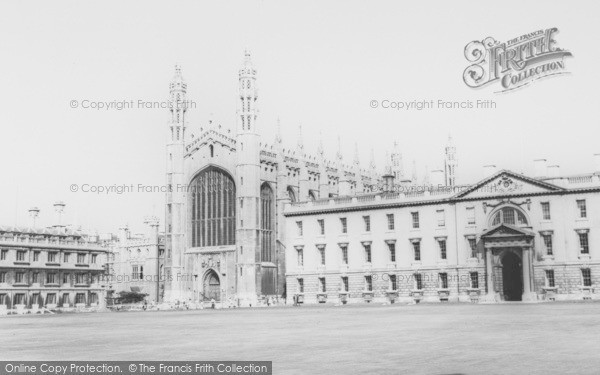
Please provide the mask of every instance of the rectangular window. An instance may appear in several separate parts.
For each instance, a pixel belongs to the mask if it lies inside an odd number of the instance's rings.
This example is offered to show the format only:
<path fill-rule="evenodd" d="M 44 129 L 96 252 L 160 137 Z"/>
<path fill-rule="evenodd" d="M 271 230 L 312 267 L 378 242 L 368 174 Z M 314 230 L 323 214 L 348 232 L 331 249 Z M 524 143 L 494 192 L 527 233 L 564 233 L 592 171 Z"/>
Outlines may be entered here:
<path fill-rule="evenodd" d="M 390 290 L 395 291 L 397 290 L 397 279 L 396 275 L 391 275 L 389 276 L 390 280 Z"/>
<path fill-rule="evenodd" d="M 395 227 L 394 216 L 393 214 L 387 214 L 387 220 L 388 230 L 394 230 Z"/>
<path fill-rule="evenodd" d="M 297 262 L 298 266 L 303 266 L 303 248 L 298 248 L 297 251 Z"/>
<path fill-rule="evenodd" d="M 19 261 L 25 261 L 26 251 L 19 250 L 18 252 L 17 250 L 17 256 L 16 260 Z"/>
<path fill-rule="evenodd" d="M 321 265 L 325 265 L 325 249 L 326 248 L 322 247 L 317 250 L 319 250 Z"/>
<path fill-rule="evenodd" d="M 92 264 L 96 264 L 97 262 L 97 254 L 92 254 L 91 257 L 91 262 Z"/>
<path fill-rule="evenodd" d="M 302 221 L 298 221 L 296 222 L 297 228 L 297 234 L 300 238 L 301 237 L 303 236 L 303 223 Z"/>
<path fill-rule="evenodd" d="M 86 284 L 85 275 L 86 274 L 78 273 L 76 276 L 76 283 L 79 284 Z"/>
<path fill-rule="evenodd" d="M 8 250 L 1 250 L 0 253 L 0 260 L 6 260 L 7 258 Z"/>
<path fill-rule="evenodd" d="M 440 258 L 444 260 L 445 259 L 447 259 L 446 240 L 438 240 L 438 243 L 440 251 Z"/>
<path fill-rule="evenodd" d="M 57 277 L 56 273 L 47 273 L 46 276 L 46 283 L 49 284 L 56 284 L 57 282 Z"/>
<path fill-rule="evenodd" d="M 579 233 L 579 237 L 580 247 L 581 254 L 589 254 L 589 250 L 588 233 L 586 232 L 582 233 Z"/>
<path fill-rule="evenodd" d="M 475 217 L 475 208 L 473 207 L 467 207 L 466 210 L 467 224 L 470 225 L 474 225 L 476 224 Z"/>
<path fill-rule="evenodd" d="M 577 205 L 579 212 L 579 217 L 582 218 L 586 218 L 587 216 L 586 200 L 577 200 Z"/>
<path fill-rule="evenodd" d="M 21 293 L 19 293 L 14 295 L 14 305 L 24 305 L 25 303 L 25 294 Z"/>
<path fill-rule="evenodd" d="M 478 289 L 479 287 L 479 285 L 478 272 L 470 272 L 470 287 L 474 289 Z"/>
<path fill-rule="evenodd" d="M 326 279 L 324 277 L 320 277 L 322 278 L 319 278 L 320 291 L 321 293 L 325 293 L 326 291 Z"/>
<path fill-rule="evenodd" d="M 85 254 L 83 253 L 78 253 L 77 256 L 77 263 L 80 264 L 84 264 L 85 262 Z"/>
<path fill-rule="evenodd" d="M 69 253 L 64 253 L 64 262 L 67 263 L 69 262 Z"/>
<path fill-rule="evenodd" d="M 444 227 L 445 225 L 445 211 L 443 210 L 438 210 L 436 211 L 437 225 L 439 227 Z"/>
<path fill-rule="evenodd" d="M 371 291 L 373 290 L 372 281 L 372 276 L 368 275 L 366 276 L 365 277 L 365 290 L 367 291 Z"/>
<path fill-rule="evenodd" d="M 40 251 L 34 251 L 33 256 L 33 261 L 35 262 L 39 261 Z"/>
<path fill-rule="evenodd" d="M 298 289 L 299 293 L 304 293 L 304 280 L 302 278 L 298 278 L 300 279 L 297 279 L 298 283 Z"/>
<path fill-rule="evenodd" d="M 546 234 L 547 235 L 542 235 L 542 236 L 546 250 L 546 254 L 549 255 L 553 255 L 552 239 L 552 235 Z"/>
<path fill-rule="evenodd" d="M 139 278 L 139 266 L 135 265 L 137 266 L 132 266 L 132 279 L 134 280 L 138 280 Z"/>
<path fill-rule="evenodd" d="M 581 269 L 582 275 L 583 286 L 590 287 L 592 286 L 591 274 L 591 270 L 588 268 L 584 269 Z"/>
<path fill-rule="evenodd" d="M 392 262 L 396 262 L 396 254 L 395 243 L 393 242 L 389 242 L 388 245 L 390 256 L 390 261 Z"/>
<path fill-rule="evenodd" d="M 341 229 L 341 233 L 346 234 L 347 232 L 347 219 L 345 218 L 340 218 Z"/>
<path fill-rule="evenodd" d="M 342 291 L 347 292 L 349 291 L 348 277 L 342 277 Z"/>
<path fill-rule="evenodd" d="M 75 297 L 75 303 L 78 304 L 85 304 L 85 294 L 83 293 L 77 293 Z"/>
<path fill-rule="evenodd" d="M 448 289 L 448 277 L 447 273 L 439 273 L 440 288 L 443 289 Z"/>
<path fill-rule="evenodd" d="M 367 263 L 371 263 L 371 245 L 369 244 L 364 244 L 365 256 L 365 262 Z"/>
<path fill-rule="evenodd" d="M 554 270 L 547 270 L 545 271 L 546 279 L 546 286 L 551 287 L 555 287 L 555 281 L 554 274 Z"/>
<path fill-rule="evenodd" d="M 468 240 L 469 247 L 471 251 L 471 258 L 476 258 L 477 256 L 477 248 L 476 239 L 474 238 L 470 238 L 466 239 Z"/>
<path fill-rule="evenodd" d="M 363 216 L 364 223 L 366 232 L 370 232 L 371 228 L 370 223 L 370 216 Z"/>
<path fill-rule="evenodd" d="M 413 242 L 414 258 L 415 261 L 420 261 L 421 259 L 420 242 L 416 241 L 418 242 Z"/>
<path fill-rule="evenodd" d="M 321 235 L 325 235 L 325 226 L 323 218 L 318 220 L 319 230 L 319 234 Z"/>
<path fill-rule="evenodd" d="M 64 272 L 63 277 L 62 283 L 64 284 L 68 284 L 69 282 L 69 274 Z"/>
<path fill-rule="evenodd" d="M 38 272 L 34 272 L 33 274 L 32 272 L 32 283 L 38 283 L 39 281 L 39 274 Z"/>
<path fill-rule="evenodd" d="M 423 286 L 422 279 L 422 275 L 420 274 L 414 274 L 415 284 L 415 289 L 418 290 L 422 290 Z"/>
<path fill-rule="evenodd" d="M 5 272 L 0 272 L 0 283 L 6 283 L 6 277 L 7 273 Z"/>
<path fill-rule="evenodd" d="M 420 224 L 419 221 L 419 212 L 411 212 L 412 222 L 412 228 L 414 229 L 418 229 Z"/>
<path fill-rule="evenodd" d="M 48 262 L 53 263 L 57 262 L 56 261 L 56 258 L 58 253 L 56 252 L 49 252 L 48 255 Z"/>
<path fill-rule="evenodd" d="M 542 202 L 541 204 L 543 220 L 551 220 L 550 207 L 550 203 L 548 202 Z"/>
<path fill-rule="evenodd" d="M 46 304 L 56 304 L 56 294 L 54 293 L 48 293 L 46 297 Z"/>
<path fill-rule="evenodd" d="M 341 245 L 342 265 L 343 264 L 347 265 L 348 263 L 348 250 L 347 245 Z"/>
<path fill-rule="evenodd" d="M 24 283 L 25 281 L 25 273 L 23 272 L 16 272 L 15 275 L 15 283 L 20 284 Z"/>

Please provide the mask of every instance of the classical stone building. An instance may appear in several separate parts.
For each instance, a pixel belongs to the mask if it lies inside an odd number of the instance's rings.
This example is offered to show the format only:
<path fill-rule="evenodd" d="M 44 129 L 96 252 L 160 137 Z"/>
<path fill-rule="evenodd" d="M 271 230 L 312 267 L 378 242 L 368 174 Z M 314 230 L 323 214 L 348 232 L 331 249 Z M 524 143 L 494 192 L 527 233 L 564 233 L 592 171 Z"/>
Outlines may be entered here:
<path fill-rule="evenodd" d="M 445 171 L 433 171 L 429 186 L 413 187 L 394 183 L 394 174 L 388 168 L 383 191 L 290 203 L 284 213 L 286 220 L 286 251 L 287 295 L 296 295 L 306 303 L 338 303 L 372 301 L 497 301 L 599 299 L 600 262 L 600 155 L 596 155 L 596 172 L 575 176 L 559 176 L 557 165 L 548 167 L 545 160 L 535 160 L 535 175 L 531 177 L 506 170 L 495 171 L 495 166 L 486 166 L 484 179 L 471 185 L 458 186 L 446 175 L 455 169 L 454 156 L 446 164 Z M 453 147 L 448 147 L 446 153 L 454 153 Z"/>
<path fill-rule="evenodd" d="M 247 52 L 237 78 L 239 82 L 237 123 L 233 131 L 212 122 L 202 128 L 198 135 L 189 134 L 186 121 L 187 85 L 178 66 L 170 87 L 171 105 L 167 147 L 167 184 L 170 188 L 166 197 L 165 270 L 165 299 L 169 301 L 178 300 L 236 299 L 240 305 L 254 305 L 266 297 L 282 297 L 285 293 L 285 260 L 286 228 L 283 212 L 285 203 L 359 194 L 376 190 L 381 183 L 373 161 L 365 168 L 361 166 L 357 156 L 347 164 L 338 150 L 335 160 L 327 160 L 322 144 L 316 155 L 305 154 L 301 133 L 294 147 L 285 149 L 279 134 L 271 145 L 263 140 L 258 109 L 257 73 Z M 401 168 L 401 155 L 396 151 L 389 157 L 397 163 L 394 171 L 400 180 L 410 181 Z M 454 169 L 448 169 L 448 176 L 454 175 Z"/>
<path fill-rule="evenodd" d="M 128 292 L 132 291 L 147 294 L 147 301 L 162 301 L 164 292 L 164 235 L 158 233 L 159 219 L 153 216 L 147 216 L 144 222 L 146 226 L 146 233 L 132 234 L 127 226 L 120 228 L 118 242 L 114 244 L 114 248 L 110 265 L 111 270 L 108 285 L 109 290 L 113 292 L 113 297 L 118 297 L 118 293 L 124 291 Z"/>
<path fill-rule="evenodd" d="M 70 309 L 80 307 L 103 307 L 105 303 L 105 285 L 104 274 L 109 248 L 94 236 L 89 236 L 80 231 L 64 226 L 59 219 L 56 225 L 49 228 L 38 228 L 34 223 L 29 227 L 0 227 L 0 309 L 37 309 L 44 307 L 51 309 Z M 54 205 L 58 218 L 62 215 L 65 203 L 59 202 Z M 30 214 L 34 220 L 40 210 L 36 208 L 31 208 Z"/>

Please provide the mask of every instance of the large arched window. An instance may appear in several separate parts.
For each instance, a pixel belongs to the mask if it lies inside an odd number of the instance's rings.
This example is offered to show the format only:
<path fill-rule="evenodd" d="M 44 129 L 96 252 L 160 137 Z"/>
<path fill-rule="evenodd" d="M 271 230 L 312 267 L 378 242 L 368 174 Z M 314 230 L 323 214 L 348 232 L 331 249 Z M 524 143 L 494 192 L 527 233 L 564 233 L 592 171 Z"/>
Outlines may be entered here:
<path fill-rule="evenodd" d="M 524 225 L 528 225 L 527 219 L 524 214 L 520 211 L 514 208 L 510 207 L 504 207 L 495 213 L 492 219 L 492 227 L 501 223 L 511 225 L 517 225 L 521 226 Z"/>
<path fill-rule="evenodd" d="M 270 186 L 266 183 L 264 183 L 261 188 L 261 217 L 261 262 L 273 262 L 274 260 L 275 236 L 274 238 L 275 216 L 274 212 L 275 206 L 274 193 Z"/>
<path fill-rule="evenodd" d="M 190 189 L 192 228 L 192 247 L 200 247 L 230 245 L 235 245 L 235 200 L 236 194 L 234 182 L 230 175 L 217 167 L 209 167 L 198 174 L 191 182 Z"/>

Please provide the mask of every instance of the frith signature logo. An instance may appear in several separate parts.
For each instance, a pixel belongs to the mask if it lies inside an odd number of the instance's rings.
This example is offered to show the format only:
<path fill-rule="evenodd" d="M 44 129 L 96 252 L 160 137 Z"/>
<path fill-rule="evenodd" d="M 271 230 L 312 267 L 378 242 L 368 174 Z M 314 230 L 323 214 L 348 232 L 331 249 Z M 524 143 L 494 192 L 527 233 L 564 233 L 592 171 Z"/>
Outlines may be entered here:
<path fill-rule="evenodd" d="M 564 58 L 573 55 L 568 51 L 557 47 L 556 42 L 553 38 L 558 32 L 558 28 L 551 28 L 544 30 L 538 30 L 510 40 L 504 43 L 500 43 L 490 36 L 481 41 L 473 41 L 466 46 L 464 51 L 466 59 L 473 64 L 465 69 L 463 76 L 464 81 L 469 87 L 478 88 L 499 80 L 502 89 L 497 92 L 509 91 L 526 85 L 541 78 L 566 74 Z"/>

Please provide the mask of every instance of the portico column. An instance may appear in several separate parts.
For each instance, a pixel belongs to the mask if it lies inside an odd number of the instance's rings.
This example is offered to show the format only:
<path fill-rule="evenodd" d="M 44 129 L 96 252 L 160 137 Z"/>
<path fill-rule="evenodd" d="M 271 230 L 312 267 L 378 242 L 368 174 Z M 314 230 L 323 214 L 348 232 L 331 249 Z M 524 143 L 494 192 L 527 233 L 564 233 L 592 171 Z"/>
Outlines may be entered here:
<path fill-rule="evenodd" d="M 495 302 L 495 294 L 493 286 L 493 278 L 492 255 L 492 249 L 485 247 L 486 255 L 486 260 L 485 258 L 486 266 L 486 279 L 487 293 L 485 299 L 486 302 Z"/>
<path fill-rule="evenodd" d="M 524 247 L 522 250 L 522 257 L 523 279 L 523 295 L 522 300 L 526 301 L 527 300 L 535 300 L 536 296 L 532 293 L 531 289 L 530 266 L 530 260 L 531 252 L 529 247 Z"/>

